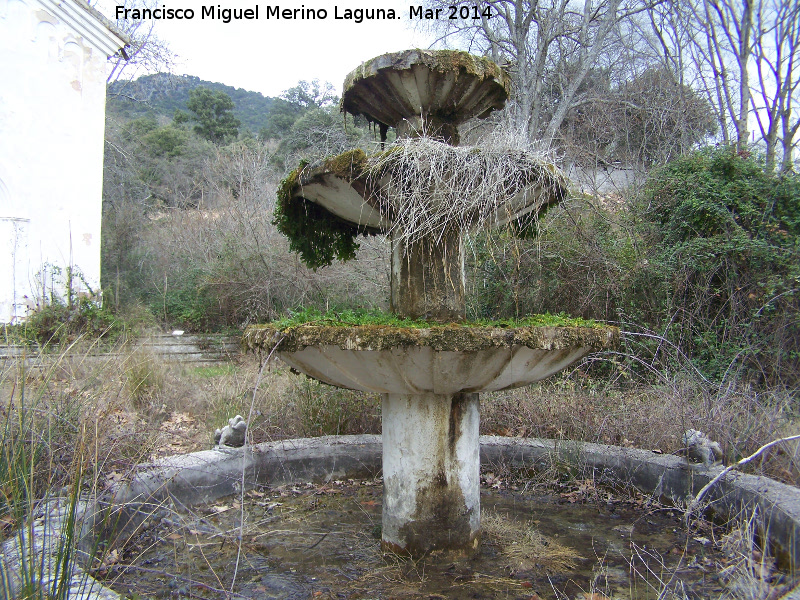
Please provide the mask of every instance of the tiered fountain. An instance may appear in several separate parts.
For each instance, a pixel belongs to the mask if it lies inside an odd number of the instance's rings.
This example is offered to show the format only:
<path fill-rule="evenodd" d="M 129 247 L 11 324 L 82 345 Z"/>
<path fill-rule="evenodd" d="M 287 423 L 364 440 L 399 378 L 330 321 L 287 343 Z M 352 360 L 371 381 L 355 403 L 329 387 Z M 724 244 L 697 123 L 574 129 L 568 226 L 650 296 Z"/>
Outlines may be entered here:
<path fill-rule="evenodd" d="M 403 212 L 402 172 L 391 168 L 393 154 L 408 156 L 407 149 L 432 137 L 454 146 L 459 143 L 458 125 L 471 117 L 485 117 L 505 104 L 509 88 L 509 77 L 492 62 L 462 52 L 414 50 L 384 55 L 361 65 L 346 78 L 341 108 L 378 125 L 383 140 L 389 127 L 395 128 L 399 142 L 371 161 L 353 151 L 313 166 L 302 166 L 284 181 L 280 200 L 284 229 L 294 236 L 293 244 L 314 267 L 324 263 L 334 254 L 349 259 L 356 247 L 347 234 L 388 232 L 392 240 L 391 308 L 398 316 L 431 321 L 431 327 L 304 325 L 282 328 L 270 325 L 250 327 L 244 341 L 251 349 L 275 350 L 285 364 L 330 385 L 382 394 L 384 500 L 382 542 L 385 549 L 416 556 L 442 551 L 469 554 L 478 547 L 480 530 L 479 457 L 479 392 L 513 388 L 544 379 L 592 352 L 615 344 L 619 333 L 612 327 L 490 327 L 465 324 L 464 233 L 468 228 L 520 223 L 565 197 L 565 181 L 555 168 L 521 153 L 511 157 L 523 165 L 512 184 L 498 183 L 499 202 L 476 208 L 469 198 L 458 199 L 433 219 L 435 226 L 422 231 L 409 231 Z M 440 181 L 423 192 L 450 202 Z M 488 156 L 488 151 L 469 149 L 468 156 Z M 430 161 L 422 158 L 416 166 L 424 172 Z M 439 218 L 446 213 L 457 218 Z"/>

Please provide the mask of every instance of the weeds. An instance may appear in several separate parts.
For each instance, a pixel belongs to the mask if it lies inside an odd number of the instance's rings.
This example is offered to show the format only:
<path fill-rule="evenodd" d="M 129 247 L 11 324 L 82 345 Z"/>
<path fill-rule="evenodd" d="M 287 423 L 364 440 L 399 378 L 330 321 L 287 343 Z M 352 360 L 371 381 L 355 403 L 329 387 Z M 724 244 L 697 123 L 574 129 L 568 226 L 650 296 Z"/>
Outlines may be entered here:
<path fill-rule="evenodd" d="M 733 600 L 763 600 L 769 597 L 775 585 L 782 583 L 777 580 L 775 558 L 770 555 L 758 532 L 765 530 L 756 512 L 742 519 L 726 534 L 722 537 L 718 544 L 728 560 L 720 571 L 720 578 L 726 585 L 729 597 Z"/>
<path fill-rule="evenodd" d="M 130 357 L 126 364 L 125 375 L 126 386 L 136 408 L 144 408 L 149 400 L 153 400 L 164 387 L 164 364 L 153 355 L 143 350 L 137 350 Z"/>
<path fill-rule="evenodd" d="M 22 367 L 18 372 L 6 371 L 0 375 L 0 389 L 4 392 L 0 406 L 3 416 L 0 454 L 0 541 L 4 542 L 0 559 L 0 589 L 3 597 L 56 600 L 66 599 L 77 590 L 91 586 L 92 582 L 76 563 L 76 550 L 81 533 L 79 514 L 84 498 L 84 472 L 90 435 L 81 424 L 83 410 L 62 411 L 63 404 L 49 402 L 48 389 L 53 380 L 57 362 L 38 381 Z"/>
<path fill-rule="evenodd" d="M 70 305 L 55 301 L 35 311 L 22 324 L 6 326 L 6 337 L 14 341 L 46 348 L 71 343 L 79 338 L 102 339 L 105 344 L 113 344 L 125 331 L 124 323 L 98 304 L 86 298 L 81 298 Z"/>
<path fill-rule="evenodd" d="M 660 385 L 609 386 L 589 377 L 583 377 L 579 368 L 570 375 L 564 375 L 525 388 L 482 395 L 481 429 L 486 434 L 563 439 L 650 449 L 670 453 L 681 450 L 681 435 L 689 428 L 701 430 L 722 445 L 726 462 L 734 462 L 775 439 L 796 434 L 800 429 L 791 396 L 780 391 L 766 393 L 747 388 L 721 387 L 697 378 L 679 376 Z M 750 465 L 757 473 L 769 475 L 795 485 L 800 481 L 800 446 L 795 442 L 789 442 L 761 456 L 759 461 Z"/>
<path fill-rule="evenodd" d="M 303 308 L 293 311 L 289 311 L 289 315 L 275 320 L 271 324 L 280 328 L 285 328 L 303 325 L 350 326 L 379 326 L 412 328 L 451 327 L 455 324 L 446 324 L 418 319 L 412 319 L 376 310 L 347 310 L 322 312 L 313 308 Z M 535 327 L 598 327 L 603 326 L 596 321 L 570 317 L 563 313 L 555 314 L 546 313 L 538 315 L 531 315 L 515 319 L 478 319 L 457 325 L 462 327 L 478 326 L 504 328 Z"/>
<path fill-rule="evenodd" d="M 294 384 L 290 389 L 287 405 L 295 409 L 299 428 L 298 433 L 307 437 L 364 433 L 380 433 L 380 397 L 376 394 L 371 394 L 327 386 L 303 376 L 295 379 Z"/>
<path fill-rule="evenodd" d="M 514 138 L 497 136 L 484 147 L 456 147 L 429 137 L 423 137 L 399 139 L 391 149 L 371 159 L 368 171 L 382 189 L 384 217 L 393 223 L 390 229 L 394 240 L 402 240 L 409 246 L 426 237 L 439 240 L 449 230 L 467 231 L 477 227 L 487 227 L 513 222 L 517 231 L 536 230 L 537 215 L 564 198 L 567 181 L 546 156 L 523 147 Z M 520 217 L 515 211 L 525 214 Z"/>

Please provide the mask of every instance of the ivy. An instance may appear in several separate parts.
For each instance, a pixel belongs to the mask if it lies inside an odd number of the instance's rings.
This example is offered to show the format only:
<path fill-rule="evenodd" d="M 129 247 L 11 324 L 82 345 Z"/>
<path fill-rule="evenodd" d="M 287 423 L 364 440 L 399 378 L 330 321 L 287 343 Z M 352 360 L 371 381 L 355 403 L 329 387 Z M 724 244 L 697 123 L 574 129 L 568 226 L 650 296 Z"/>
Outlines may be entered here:
<path fill-rule="evenodd" d="M 776 175 L 765 170 L 763 164 L 749 154 L 727 146 L 695 152 L 669 164 L 652 174 L 642 196 L 648 207 L 653 246 L 648 269 L 655 278 L 649 282 L 653 290 L 662 284 L 662 318 L 683 350 L 708 377 L 722 378 L 737 374 L 761 380 L 795 382 L 800 378 L 798 312 L 798 289 L 800 282 L 800 178 L 795 174 Z"/>

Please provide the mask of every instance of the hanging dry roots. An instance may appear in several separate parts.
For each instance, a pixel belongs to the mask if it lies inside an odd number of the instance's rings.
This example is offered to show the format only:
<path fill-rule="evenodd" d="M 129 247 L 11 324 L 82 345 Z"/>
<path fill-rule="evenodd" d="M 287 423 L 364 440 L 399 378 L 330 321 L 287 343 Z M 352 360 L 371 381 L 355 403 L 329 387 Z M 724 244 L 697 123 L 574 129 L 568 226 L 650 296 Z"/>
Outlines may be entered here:
<path fill-rule="evenodd" d="M 562 200 L 566 193 L 566 179 L 546 158 L 544 154 L 511 147 L 486 149 L 473 147 L 455 147 L 431 138 L 421 137 L 400 140 L 389 150 L 371 158 L 368 168 L 375 189 L 380 189 L 381 209 L 393 224 L 391 232 L 396 239 L 402 239 L 409 245 L 422 238 L 442 239 L 446 232 L 454 230 L 467 231 L 475 228 L 496 226 L 510 223 L 523 228 L 535 224 L 536 217 L 543 209 Z"/>

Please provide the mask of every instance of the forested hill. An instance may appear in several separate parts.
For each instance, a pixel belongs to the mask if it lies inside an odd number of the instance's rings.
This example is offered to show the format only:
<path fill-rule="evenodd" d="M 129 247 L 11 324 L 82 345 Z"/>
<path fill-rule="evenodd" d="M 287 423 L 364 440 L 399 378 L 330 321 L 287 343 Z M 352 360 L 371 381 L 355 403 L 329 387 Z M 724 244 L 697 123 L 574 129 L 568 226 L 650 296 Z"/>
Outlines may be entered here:
<path fill-rule="evenodd" d="M 214 91 L 222 91 L 231 97 L 236 107 L 233 113 L 250 132 L 257 133 L 267 125 L 269 111 L 275 98 L 266 97 L 259 93 L 229 86 L 219 83 L 205 81 L 195 76 L 160 73 L 140 77 L 133 81 L 117 81 L 108 86 L 107 97 L 107 110 L 111 113 L 131 119 L 150 113 L 172 119 L 176 109 L 185 110 L 190 91 L 198 87 L 204 87 Z"/>

